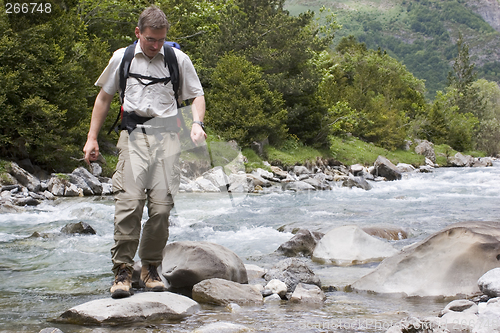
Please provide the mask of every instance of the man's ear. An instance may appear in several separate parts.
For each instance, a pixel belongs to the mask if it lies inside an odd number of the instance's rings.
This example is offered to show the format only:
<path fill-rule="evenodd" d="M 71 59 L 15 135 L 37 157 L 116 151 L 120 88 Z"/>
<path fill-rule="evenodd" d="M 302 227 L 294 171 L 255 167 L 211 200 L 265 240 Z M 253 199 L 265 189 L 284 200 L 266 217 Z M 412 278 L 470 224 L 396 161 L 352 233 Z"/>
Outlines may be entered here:
<path fill-rule="evenodd" d="M 135 30 L 135 34 L 138 40 L 140 37 L 140 31 L 139 27 L 136 27 Z"/>

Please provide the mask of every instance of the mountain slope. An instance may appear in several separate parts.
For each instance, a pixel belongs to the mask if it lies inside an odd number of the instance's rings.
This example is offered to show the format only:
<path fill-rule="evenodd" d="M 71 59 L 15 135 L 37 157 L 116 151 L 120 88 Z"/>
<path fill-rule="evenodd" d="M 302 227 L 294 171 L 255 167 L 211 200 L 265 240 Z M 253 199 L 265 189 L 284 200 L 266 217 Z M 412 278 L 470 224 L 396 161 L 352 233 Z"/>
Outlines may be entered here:
<path fill-rule="evenodd" d="M 404 64 L 418 78 L 425 80 L 429 98 L 432 98 L 437 90 L 443 90 L 447 84 L 447 76 L 456 53 L 456 42 L 460 32 L 469 46 L 471 61 L 475 63 L 479 78 L 485 78 L 492 81 L 500 82 L 500 10 L 499 0 L 423 0 L 417 1 L 397 0 L 288 0 L 285 7 L 294 15 L 307 10 L 318 11 L 321 6 L 330 7 L 337 16 L 337 20 L 343 27 L 337 34 L 336 43 L 340 41 L 341 37 L 352 35 L 372 49 L 381 48 Z"/>

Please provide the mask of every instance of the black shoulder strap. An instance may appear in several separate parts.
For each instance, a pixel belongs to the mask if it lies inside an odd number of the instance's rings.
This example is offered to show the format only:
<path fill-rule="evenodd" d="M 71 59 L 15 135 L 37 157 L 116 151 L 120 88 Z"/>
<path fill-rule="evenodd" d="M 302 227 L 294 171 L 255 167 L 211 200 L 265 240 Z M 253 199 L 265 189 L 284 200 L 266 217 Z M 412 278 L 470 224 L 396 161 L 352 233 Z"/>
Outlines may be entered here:
<path fill-rule="evenodd" d="M 134 57 L 136 44 L 135 43 L 133 44 L 128 46 L 126 49 L 120 65 L 119 79 L 121 104 L 123 104 L 124 100 L 124 96 L 125 92 L 127 79 L 129 75 L 129 73 L 131 62 Z"/>
<path fill-rule="evenodd" d="M 170 78 L 172 83 L 175 97 L 178 104 L 179 93 L 179 89 L 180 77 L 178 63 L 173 47 L 167 44 L 164 44 L 164 58 L 165 66 L 168 66 L 170 74 Z"/>

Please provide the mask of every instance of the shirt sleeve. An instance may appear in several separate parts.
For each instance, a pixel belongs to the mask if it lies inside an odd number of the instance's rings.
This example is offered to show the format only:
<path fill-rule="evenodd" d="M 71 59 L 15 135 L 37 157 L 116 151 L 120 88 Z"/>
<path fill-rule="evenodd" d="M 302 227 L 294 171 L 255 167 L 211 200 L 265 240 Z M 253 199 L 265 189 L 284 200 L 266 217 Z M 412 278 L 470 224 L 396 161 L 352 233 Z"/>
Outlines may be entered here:
<path fill-rule="evenodd" d="M 180 75 L 179 90 L 179 98 L 183 101 L 192 99 L 196 97 L 204 95 L 204 91 L 198 76 L 190 58 L 184 53 L 176 49 L 174 49 L 177 54 Z"/>
<path fill-rule="evenodd" d="M 98 79 L 95 83 L 95 85 L 101 87 L 107 94 L 114 95 L 119 89 L 119 67 L 123 57 L 126 48 L 123 48 L 115 51 L 108 64 Z"/>

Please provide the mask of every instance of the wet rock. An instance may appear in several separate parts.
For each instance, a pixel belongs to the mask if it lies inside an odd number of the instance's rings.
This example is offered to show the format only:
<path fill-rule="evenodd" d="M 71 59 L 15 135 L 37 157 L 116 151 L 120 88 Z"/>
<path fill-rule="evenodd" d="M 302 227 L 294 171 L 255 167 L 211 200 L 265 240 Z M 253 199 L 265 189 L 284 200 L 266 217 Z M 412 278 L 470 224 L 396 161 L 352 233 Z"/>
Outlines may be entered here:
<path fill-rule="evenodd" d="M 69 174 L 68 177 L 69 177 L 69 181 L 70 183 L 75 185 L 77 189 L 74 191 L 78 194 L 79 193 L 78 188 L 82 190 L 83 195 L 94 195 L 94 193 L 91 188 L 87 184 L 83 178 L 74 174 Z"/>
<path fill-rule="evenodd" d="M 318 243 L 313 253 L 312 260 L 323 263 L 331 263 L 337 265 L 354 265 L 377 261 L 380 261 L 399 252 L 386 242 L 371 236 L 357 226 L 352 225 L 336 228 L 329 231 Z"/>
<path fill-rule="evenodd" d="M 235 303 L 239 305 L 244 305 L 263 304 L 263 298 L 260 292 L 254 287 L 247 284 L 243 284 L 219 278 L 214 278 L 201 281 L 192 287 L 192 299 L 200 303 L 220 305 L 227 305 L 231 303 Z"/>
<path fill-rule="evenodd" d="M 369 235 L 389 240 L 398 240 L 407 239 L 408 235 L 407 231 L 397 226 L 381 226 L 375 225 L 377 226 L 373 226 L 363 227 L 362 230 L 369 234 Z"/>
<path fill-rule="evenodd" d="M 66 225 L 61 229 L 61 233 L 66 234 L 89 234 L 93 235 L 97 233 L 96 232 L 93 228 L 93 227 L 88 224 L 84 222 L 80 222 L 76 223 L 69 223 Z"/>
<path fill-rule="evenodd" d="M 404 163 L 398 163 L 396 167 L 397 167 L 398 171 L 402 173 L 412 172 L 415 171 L 415 167 L 413 165 Z"/>
<path fill-rule="evenodd" d="M 295 181 L 293 182 L 285 183 L 283 187 L 283 190 L 288 190 L 297 192 L 304 191 L 312 191 L 316 190 L 313 186 L 303 181 Z"/>
<path fill-rule="evenodd" d="M 401 174 L 394 164 L 387 159 L 387 158 L 382 156 L 378 156 L 378 157 L 374 164 L 373 175 L 376 177 L 383 177 L 389 181 L 398 180 L 402 178 Z"/>
<path fill-rule="evenodd" d="M 483 275 L 479 279 L 477 283 L 482 293 L 487 295 L 490 297 L 500 297 L 500 268 L 495 268 L 488 271 Z"/>
<path fill-rule="evenodd" d="M 254 330 L 242 325 L 226 322 L 217 322 L 215 323 L 208 324 L 194 330 L 192 333 L 236 333 L 253 332 Z"/>
<path fill-rule="evenodd" d="M 477 221 L 479 222 L 465 222 L 453 224 L 419 242 L 404 249 L 397 254 L 384 260 L 374 271 L 351 284 L 353 289 L 371 291 L 379 293 L 401 293 L 411 296 L 454 296 L 459 295 L 473 296 L 480 293 L 477 281 L 486 272 L 499 266 L 498 261 L 500 250 L 500 225 L 496 222 Z"/>
<path fill-rule="evenodd" d="M 276 251 L 287 256 L 292 257 L 300 255 L 305 256 L 311 256 L 317 244 L 324 234 L 319 232 L 312 232 L 306 229 L 300 229 L 290 240 L 280 245 L 280 246 Z"/>
<path fill-rule="evenodd" d="M 239 257 L 232 251 L 220 245 L 214 243 L 206 242 L 182 241 L 167 244 L 163 252 L 162 274 L 170 284 L 171 288 L 190 288 L 199 282 L 207 279 L 218 278 L 234 281 L 240 283 L 248 283 L 248 279 L 247 272 L 243 263 Z"/>
<path fill-rule="evenodd" d="M 73 175 L 77 176 L 83 179 L 84 182 L 86 183 L 93 193 L 98 195 L 102 193 L 102 185 L 98 178 L 88 171 L 85 167 L 79 167 L 73 171 L 72 174 Z"/>
<path fill-rule="evenodd" d="M 478 312 L 478 308 L 477 304 L 469 300 L 461 299 L 459 300 L 454 300 L 451 302 L 440 312 L 439 317 L 441 317 L 451 312 L 464 312 L 466 311 L 475 314 Z"/>
<path fill-rule="evenodd" d="M 273 279 L 268 282 L 264 288 L 265 290 L 269 290 L 270 291 L 274 294 L 276 294 L 283 298 L 284 297 L 286 296 L 287 292 L 287 285 L 283 282 L 277 279 Z"/>
<path fill-rule="evenodd" d="M 18 206 L 36 206 L 40 204 L 41 202 L 38 200 L 30 196 L 26 197 L 24 197 L 16 198 L 17 197 L 12 198 L 13 205 L 14 204 Z"/>
<path fill-rule="evenodd" d="M 347 187 L 351 188 L 355 187 L 360 188 L 366 190 L 371 190 L 372 186 L 366 181 L 366 179 L 362 177 L 349 176 L 343 180 L 342 185 L 343 187 Z"/>
<path fill-rule="evenodd" d="M 91 301 L 72 308 L 66 311 L 58 317 L 56 321 L 59 322 L 84 325 L 89 324 L 107 324 L 111 325 L 116 324 L 130 323 L 160 319 L 164 320 L 181 319 L 197 312 L 200 308 L 199 304 L 187 297 L 168 292 L 147 292 L 137 294 L 127 298 L 119 299 L 108 298 Z"/>
<path fill-rule="evenodd" d="M 291 299 L 290 297 L 290 302 L 295 303 L 322 304 L 326 299 L 324 292 L 318 286 L 309 284 L 299 283 L 292 294 Z"/>
<path fill-rule="evenodd" d="M 453 167 L 470 167 L 473 163 L 474 159 L 469 155 L 464 155 L 458 152 L 454 156 L 449 158 L 448 160 L 448 164 Z"/>
<path fill-rule="evenodd" d="M 56 176 L 51 177 L 47 185 L 48 191 L 54 195 L 55 196 L 64 196 L 65 192 L 66 184 L 68 184 L 68 179 L 56 175 Z"/>
<path fill-rule="evenodd" d="M 266 273 L 264 277 L 267 282 L 273 279 L 277 279 L 283 282 L 287 285 L 287 292 L 293 292 L 298 283 L 314 284 L 321 287 L 321 282 L 320 280 L 305 262 L 296 258 L 289 258 L 279 262 L 274 266 Z"/>

